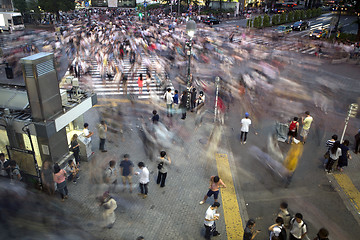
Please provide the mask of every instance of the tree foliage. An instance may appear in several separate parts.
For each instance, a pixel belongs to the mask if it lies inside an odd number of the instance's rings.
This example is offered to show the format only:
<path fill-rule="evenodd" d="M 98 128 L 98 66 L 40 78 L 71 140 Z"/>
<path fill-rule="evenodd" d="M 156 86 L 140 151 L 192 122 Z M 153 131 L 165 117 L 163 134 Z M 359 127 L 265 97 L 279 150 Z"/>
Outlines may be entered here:
<path fill-rule="evenodd" d="M 278 25 L 280 20 L 280 15 L 278 14 L 276 14 L 272 16 L 272 25 Z"/>
<path fill-rule="evenodd" d="M 266 14 L 265 16 L 264 14 L 263 21 L 263 26 L 265 27 L 269 27 L 270 25 L 270 17 Z"/>
<path fill-rule="evenodd" d="M 75 8 L 75 4 L 74 0 L 38 0 L 38 3 L 39 5 L 44 11 L 53 13 L 57 13 L 60 11 L 64 11 L 64 12 L 72 10 L 76 9 Z"/>
<path fill-rule="evenodd" d="M 286 13 L 284 11 L 282 14 L 281 12 L 280 19 L 280 24 L 282 24 L 286 23 L 287 17 Z"/>
<path fill-rule="evenodd" d="M 290 13 L 289 11 L 287 18 L 288 22 L 293 22 L 294 20 L 294 13 L 292 10 Z"/>
<path fill-rule="evenodd" d="M 28 11 L 28 8 L 26 0 L 13 0 L 14 8 L 18 9 L 20 13 L 21 12 L 23 14 Z"/>

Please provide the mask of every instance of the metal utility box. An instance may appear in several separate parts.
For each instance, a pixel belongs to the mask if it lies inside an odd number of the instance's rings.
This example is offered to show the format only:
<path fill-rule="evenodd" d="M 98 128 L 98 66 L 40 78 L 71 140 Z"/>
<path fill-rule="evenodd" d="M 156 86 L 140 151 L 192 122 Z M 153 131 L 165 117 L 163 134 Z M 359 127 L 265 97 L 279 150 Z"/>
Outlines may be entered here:
<path fill-rule="evenodd" d="M 57 73 L 55 69 L 54 54 L 42 52 L 21 59 L 20 62 L 22 65 L 23 73 L 26 85 L 31 110 L 34 121 L 45 121 L 62 112 L 62 103 L 59 88 Z"/>

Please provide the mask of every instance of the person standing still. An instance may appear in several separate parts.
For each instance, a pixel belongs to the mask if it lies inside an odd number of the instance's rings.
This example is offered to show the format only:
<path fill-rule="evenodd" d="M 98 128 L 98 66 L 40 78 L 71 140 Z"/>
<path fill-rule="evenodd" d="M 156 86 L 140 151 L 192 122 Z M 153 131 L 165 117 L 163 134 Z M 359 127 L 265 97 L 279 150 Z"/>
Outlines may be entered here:
<path fill-rule="evenodd" d="M 304 145 L 305 144 L 307 137 L 309 133 L 309 130 L 311 126 L 313 119 L 312 115 L 311 117 L 309 111 L 307 111 L 305 112 L 306 118 L 302 117 L 302 129 L 300 135 L 302 137 L 302 141 Z"/>
<path fill-rule="evenodd" d="M 256 224 L 254 220 L 252 219 L 248 220 L 248 221 L 244 230 L 243 240 L 253 240 L 260 231 L 261 230 L 255 230 L 255 226 Z"/>
<path fill-rule="evenodd" d="M 100 140 L 99 149 L 102 152 L 107 152 L 107 150 L 105 148 L 106 137 L 107 129 L 107 124 L 102 120 L 100 124 L 98 126 L 98 132 Z"/>
<path fill-rule="evenodd" d="M 187 91 L 183 91 L 181 96 L 180 101 L 179 108 L 181 109 L 182 115 L 181 119 L 184 120 L 186 119 L 187 103 Z"/>
<path fill-rule="evenodd" d="M 214 196 L 214 201 L 217 202 L 218 200 L 219 191 L 220 187 L 226 188 L 226 186 L 221 179 L 217 176 L 211 176 L 209 184 L 209 189 L 207 194 L 205 195 L 203 200 L 201 202 L 200 200 L 200 205 L 204 204 L 206 202 L 207 198 L 212 196 L 213 194 Z"/>
<path fill-rule="evenodd" d="M 84 127 L 83 131 L 84 135 L 88 140 L 88 142 L 91 142 L 91 136 L 93 136 L 93 132 L 88 129 L 89 125 L 88 123 L 84 123 Z"/>
<path fill-rule="evenodd" d="M 171 88 L 167 88 L 167 90 L 165 94 L 164 93 L 164 98 L 166 102 L 167 111 L 167 115 L 168 117 L 172 117 L 172 108 L 173 100 L 173 96 L 171 92 Z"/>
<path fill-rule="evenodd" d="M 205 229 L 205 239 L 210 239 L 211 235 L 216 236 L 220 236 L 220 233 L 216 230 L 216 226 L 215 221 L 218 220 L 219 220 L 219 214 L 217 213 L 217 209 L 220 207 L 220 203 L 216 202 L 212 204 L 214 205 L 209 206 L 209 207 L 206 212 L 205 217 L 204 223 Z"/>
<path fill-rule="evenodd" d="M 129 160 L 129 154 L 124 154 L 123 159 L 120 164 L 120 169 L 123 185 L 124 189 L 122 190 L 125 191 L 126 187 L 126 181 L 128 181 L 130 190 L 130 193 L 132 193 L 132 181 L 133 169 L 134 165 L 132 161 Z"/>
<path fill-rule="evenodd" d="M 304 238 L 307 233 L 307 227 L 303 220 L 303 218 L 302 214 L 298 213 L 296 213 L 294 218 L 290 221 L 291 227 L 290 231 L 289 240 L 297 240 L 304 239 Z"/>
<path fill-rule="evenodd" d="M 113 160 L 112 159 L 109 163 L 109 167 L 105 170 L 104 178 L 105 176 L 105 183 L 109 184 L 109 191 L 115 191 L 117 183 L 117 173 L 115 167 L 116 169 L 116 162 Z"/>
<path fill-rule="evenodd" d="M 75 161 L 78 167 L 80 164 L 80 146 L 78 142 L 77 141 L 78 135 L 76 134 L 74 134 L 71 140 L 71 150 L 73 153 L 75 160 Z"/>
<path fill-rule="evenodd" d="M 195 107 L 196 107 L 197 93 L 196 88 L 192 88 L 191 94 L 190 97 L 191 100 L 190 105 L 191 112 L 193 112 Z"/>
<path fill-rule="evenodd" d="M 247 137 L 247 133 L 248 134 L 251 123 L 252 123 L 250 118 L 249 117 L 249 113 L 246 112 L 245 115 L 245 119 L 244 117 L 241 121 L 242 126 L 241 129 L 241 133 L 240 138 L 241 144 L 246 144 Z M 243 137 L 244 135 L 244 139 Z"/>
<path fill-rule="evenodd" d="M 160 157 L 159 157 L 157 162 L 158 162 L 158 170 L 157 184 L 160 184 L 160 187 L 165 187 L 165 181 L 167 176 L 168 166 L 169 165 L 171 164 L 171 160 L 170 157 L 167 156 L 165 151 L 161 151 L 160 153 Z"/>
<path fill-rule="evenodd" d="M 138 195 L 142 196 L 144 200 L 147 196 L 148 192 L 149 174 L 149 170 L 146 168 L 144 163 L 139 161 L 138 166 L 140 170 L 141 171 L 136 172 L 135 175 L 139 175 L 140 179 L 139 180 L 140 193 Z"/>

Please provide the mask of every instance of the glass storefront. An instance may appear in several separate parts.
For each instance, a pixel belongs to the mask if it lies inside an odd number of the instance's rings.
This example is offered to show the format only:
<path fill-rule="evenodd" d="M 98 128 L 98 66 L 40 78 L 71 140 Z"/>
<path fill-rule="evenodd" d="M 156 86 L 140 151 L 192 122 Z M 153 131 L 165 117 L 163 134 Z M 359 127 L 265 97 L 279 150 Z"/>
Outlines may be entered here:
<path fill-rule="evenodd" d="M 32 142 L 34 147 L 35 155 L 37 162 L 38 166 L 41 167 L 42 165 L 42 161 L 40 153 L 38 141 L 37 142 L 37 137 L 33 135 L 31 135 Z M 27 134 L 24 133 L 23 135 L 22 133 L 24 144 L 25 149 L 28 150 L 32 151 L 32 147 L 31 146 L 30 140 Z M 43 151 L 45 150 L 46 152 L 46 149 L 43 149 Z"/>

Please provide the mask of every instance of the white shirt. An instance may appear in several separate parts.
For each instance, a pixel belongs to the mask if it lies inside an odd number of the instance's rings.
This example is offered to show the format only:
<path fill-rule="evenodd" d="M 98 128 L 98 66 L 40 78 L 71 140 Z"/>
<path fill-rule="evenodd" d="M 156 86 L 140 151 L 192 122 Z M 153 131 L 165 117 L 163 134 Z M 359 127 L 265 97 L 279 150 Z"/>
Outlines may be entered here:
<path fill-rule="evenodd" d="M 165 100 L 166 98 L 166 104 L 172 104 L 173 102 L 173 96 L 171 92 L 166 92 L 164 95 Z"/>
<path fill-rule="evenodd" d="M 138 173 L 140 178 L 139 181 L 142 184 L 147 184 L 149 181 L 149 170 L 145 167 L 143 167 Z"/>
<path fill-rule="evenodd" d="M 307 230 L 306 226 L 302 220 L 299 224 L 295 219 L 290 222 L 294 221 L 293 222 L 293 224 L 291 229 L 290 232 L 293 236 L 299 239 L 300 239 L 303 234 L 307 232 Z"/>
<path fill-rule="evenodd" d="M 336 154 L 332 154 L 331 149 L 330 152 L 330 158 L 334 160 L 338 160 L 341 155 L 342 157 L 342 153 L 341 148 L 338 148 L 335 153 Z"/>
<path fill-rule="evenodd" d="M 248 118 L 243 118 L 241 121 L 242 126 L 241 129 L 242 132 L 249 132 L 249 127 L 251 124 L 251 120 Z"/>
<path fill-rule="evenodd" d="M 211 209 L 211 205 L 207 210 L 205 215 L 205 219 L 210 220 L 210 219 L 214 219 L 214 218 L 216 211 L 215 209 Z M 214 223 L 214 221 L 208 221 L 204 220 L 204 224 L 207 226 L 212 226 Z"/>
<path fill-rule="evenodd" d="M 273 226 L 273 230 L 270 232 L 270 240 L 272 240 L 273 235 L 274 236 L 279 237 L 279 236 L 281 232 L 281 228 L 283 228 L 279 226 L 275 226 L 274 228 Z"/>
<path fill-rule="evenodd" d="M 84 132 L 85 137 L 89 135 L 90 133 L 91 132 L 87 129 L 83 129 L 83 134 Z M 89 142 L 91 141 L 91 137 L 90 137 L 88 138 L 87 138 Z"/>

